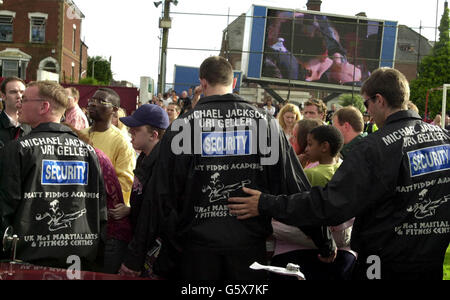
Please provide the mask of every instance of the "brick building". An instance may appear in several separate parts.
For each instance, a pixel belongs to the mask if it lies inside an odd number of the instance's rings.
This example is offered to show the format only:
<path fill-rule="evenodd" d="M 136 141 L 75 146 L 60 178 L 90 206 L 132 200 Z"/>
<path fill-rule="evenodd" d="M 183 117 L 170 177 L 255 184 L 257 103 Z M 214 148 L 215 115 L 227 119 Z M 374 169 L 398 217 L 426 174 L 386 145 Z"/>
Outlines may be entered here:
<path fill-rule="evenodd" d="M 87 68 L 87 47 L 81 40 L 82 19 L 85 17 L 72 0 L 4 0 L 0 7 L 0 77 L 17 76 L 27 80 L 36 80 L 42 78 L 54 78 L 66 83 L 77 82 L 83 77 Z"/>

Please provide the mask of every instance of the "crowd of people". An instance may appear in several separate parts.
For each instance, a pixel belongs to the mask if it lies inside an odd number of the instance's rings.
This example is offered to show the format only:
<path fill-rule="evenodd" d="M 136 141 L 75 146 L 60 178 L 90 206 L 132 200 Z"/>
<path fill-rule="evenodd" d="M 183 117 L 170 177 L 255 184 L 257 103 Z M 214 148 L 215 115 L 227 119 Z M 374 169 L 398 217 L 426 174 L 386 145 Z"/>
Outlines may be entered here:
<path fill-rule="evenodd" d="M 181 93 L 180 98 L 174 91 L 153 97 L 151 103 L 141 105 L 128 117 L 120 108 L 120 96 L 112 89 L 100 87 L 89 100 L 86 115 L 78 105 L 79 95 L 75 88 L 65 89 L 55 82 L 43 81 L 26 84 L 18 77 L 7 78 L 0 84 L 4 108 L 0 116 L 0 213 L 2 234 L 9 226 L 20 238 L 16 251 L 18 259 L 37 265 L 65 268 L 68 255 L 79 255 L 83 270 L 164 279 L 201 280 L 285 280 L 294 278 L 249 269 L 253 262 L 283 267 L 290 263 L 298 265 L 307 279 L 442 279 L 445 252 L 450 242 L 450 134 L 443 128 L 422 122 L 416 111 L 408 108 L 409 86 L 402 73 L 390 68 L 377 69 L 364 83 L 361 91 L 368 111 L 364 113 L 352 106 L 331 109 L 331 114 L 321 99 L 310 99 L 301 107 L 288 101 L 276 110 L 269 96 L 263 109 L 232 93 L 233 72 L 230 64 L 222 57 L 210 57 L 200 65 L 200 86 Z M 381 274 L 369 274 L 369 258 L 376 256 L 381 261 Z"/>
<path fill-rule="evenodd" d="M 164 93 L 159 93 L 151 98 L 153 99 L 148 103 L 157 105 L 165 109 L 169 114 L 169 108 L 171 105 L 171 111 L 176 110 L 176 114 L 170 117 L 172 122 L 175 119 L 181 114 L 185 113 L 193 109 L 193 108 L 198 101 L 201 95 L 200 88 L 198 87 L 194 87 L 187 90 L 183 90 L 179 96 L 177 94 L 175 90 L 170 90 Z"/>

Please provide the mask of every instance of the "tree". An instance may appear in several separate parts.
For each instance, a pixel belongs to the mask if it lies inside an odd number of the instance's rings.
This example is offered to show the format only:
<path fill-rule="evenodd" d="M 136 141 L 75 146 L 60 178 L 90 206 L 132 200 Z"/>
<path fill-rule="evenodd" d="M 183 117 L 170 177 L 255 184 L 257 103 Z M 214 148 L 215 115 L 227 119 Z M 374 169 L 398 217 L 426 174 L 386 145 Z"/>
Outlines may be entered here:
<path fill-rule="evenodd" d="M 346 106 L 350 106 L 350 105 L 355 107 L 363 113 L 367 110 L 366 109 L 364 105 L 364 100 L 361 95 L 357 94 L 342 94 L 339 98 L 339 104 L 344 107 Z"/>
<path fill-rule="evenodd" d="M 427 118 L 434 118 L 435 115 L 441 112 L 442 106 L 442 90 L 431 90 L 442 86 L 446 83 L 450 83 L 450 49 L 449 26 L 449 11 L 447 2 L 445 2 L 445 9 L 440 23 L 439 30 L 440 31 L 439 40 L 433 47 L 431 55 L 424 58 L 419 67 L 419 75 L 417 79 L 412 81 L 410 85 L 411 91 L 410 99 L 418 106 L 420 112 L 425 113 L 425 107 L 427 91 L 429 91 L 428 108 L 428 116 L 424 116 Z"/>
<path fill-rule="evenodd" d="M 441 48 L 445 48 L 445 44 L 446 46 L 450 40 L 449 32 L 449 14 L 448 3 L 446 0 L 443 16 L 442 16 L 439 28 L 440 35 L 439 36 L 439 42 L 436 44 L 435 49 L 438 50 Z"/>
<path fill-rule="evenodd" d="M 81 79 L 79 82 L 79 84 L 84 85 L 101 85 L 95 78 L 89 77 L 88 77 Z"/>
<path fill-rule="evenodd" d="M 88 57 L 88 65 L 87 74 L 89 77 L 93 77 L 96 81 L 97 80 L 100 85 L 109 85 L 111 80 L 113 79 L 113 75 L 111 69 L 111 65 L 110 61 L 109 61 L 104 58 L 99 56 L 94 56 L 96 57 Z"/>

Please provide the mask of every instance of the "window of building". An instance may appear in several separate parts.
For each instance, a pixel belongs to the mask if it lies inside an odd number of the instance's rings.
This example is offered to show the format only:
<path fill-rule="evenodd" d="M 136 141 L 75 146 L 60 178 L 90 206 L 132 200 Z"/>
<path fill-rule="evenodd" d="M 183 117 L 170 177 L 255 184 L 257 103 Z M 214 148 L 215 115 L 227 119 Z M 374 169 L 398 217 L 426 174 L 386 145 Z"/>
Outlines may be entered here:
<path fill-rule="evenodd" d="M 73 84 L 75 77 L 75 64 L 73 61 L 71 65 L 72 66 L 71 71 L 71 81 Z"/>
<path fill-rule="evenodd" d="M 48 57 L 40 61 L 38 69 L 57 74 L 61 73 L 60 72 L 60 67 L 58 62 L 55 58 L 51 57 Z"/>
<path fill-rule="evenodd" d="M 45 41 L 46 22 L 46 18 L 42 17 L 31 17 L 30 20 L 30 41 L 33 43 L 44 43 Z"/>
<path fill-rule="evenodd" d="M 57 68 L 55 63 L 50 61 L 47 61 L 44 66 L 43 69 L 43 70 L 54 73 L 57 73 Z"/>
<path fill-rule="evenodd" d="M 408 43 L 409 44 L 399 44 L 399 47 L 401 51 L 408 52 L 414 52 L 414 46 Z"/>
<path fill-rule="evenodd" d="M 2 77 L 5 77 L 20 76 L 19 73 L 19 61 L 15 60 L 3 60 L 2 63 Z"/>
<path fill-rule="evenodd" d="M 4 15 L 0 15 L 0 41 L 3 42 L 12 42 L 13 40 L 13 16 Z"/>
<path fill-rule="evenodd" d="M 17 48 L 7 48 L 0 52 L 0 76 L 5 77 L 16 76 L 26 80 L 26 73 L 28 64 L 32 57 L 28 54 L 22 51 Z"/>
<path fill-rule="evenodd" d="M 76 26 L 74 23 L 73 27 L 72 36 L 72 52 L 75 53 L 76 53 Z"/>

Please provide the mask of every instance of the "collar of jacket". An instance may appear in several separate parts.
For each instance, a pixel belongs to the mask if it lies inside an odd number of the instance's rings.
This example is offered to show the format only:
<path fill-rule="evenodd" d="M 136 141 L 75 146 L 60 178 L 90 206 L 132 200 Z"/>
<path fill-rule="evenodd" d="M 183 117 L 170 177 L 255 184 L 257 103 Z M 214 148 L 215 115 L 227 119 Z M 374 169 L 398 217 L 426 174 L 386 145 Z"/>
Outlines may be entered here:
<path fill-rule="evenodd" d="M 4 110 L 3 110 L 0 115 L 0 122 L 2 127 L 5 128 L 14 128 L 16 127 L 11 121 Z"/>
<path fill-rule="evenodd" d="M 202 98 L 199 100 L 198 104 L 202 104 L 220 102 L 239 102 L 248 103 L 247 101 L 238 96 L 234 94 L 228 93 L 229 94 L 219 95 L 214 95 Z"/>
<path fill-rule="evenodd" d="M 0 122 L 1 128 L 9 129 L 12 128 L 16 128 L 16 126 L 12 123 L 10 119 L 7 115 L 5 111 L 3 110 L 0 114 Z M 25 124 L 19 124 L 20 129 L 25 133 L 23 134 L 27 134 L 31 131 L 31 127 L 29 125 Z"/>
<path fill-rule="evenodd" d="M 33 133 L 42 132 L 51 132 L 68 133 L 76 137 L 77 135 L 68 127 L 59 123 L 49 122 L 51 123 L 42 123 L 32 130 Z"/>
<path fill-rule="evenodd" d="M 421 120 L 421 118 L 415 111 L 409 110 L 402 110 L 395 113 L 394 113 L 387 118 L 385 124 L 386 125 L 397 122 L 402 120 L 409 119 L 414 119 Z"/>
<path fill-rule="evenodd" d="M 159 156 L 159 150 L 160 142 L 158 142 L 154 147 L 150 153 L 149 155 L 144 157 L 141 162 L 136 168 L 134 171 L 135 176 L 138 177 L 139 181 L 144 185 L 145 188 L 145 183 L 149 180 L 152 174 L 153 167 L 156 163 Z"/>

